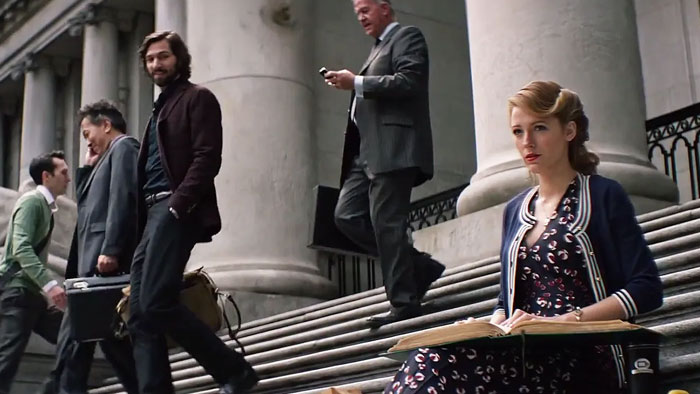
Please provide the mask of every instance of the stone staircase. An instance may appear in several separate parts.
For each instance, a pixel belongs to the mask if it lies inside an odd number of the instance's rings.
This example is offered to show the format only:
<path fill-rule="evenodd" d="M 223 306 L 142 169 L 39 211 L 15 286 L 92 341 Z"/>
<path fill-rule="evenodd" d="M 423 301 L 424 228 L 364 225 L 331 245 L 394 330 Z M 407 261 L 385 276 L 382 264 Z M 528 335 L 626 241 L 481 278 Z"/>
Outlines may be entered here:
<path fill-rule="evenodd" d="M 389 306 L 382 288 L 375 289 L 243 324 L 239 337 L 247 352 L 247 357 L 262 378 L 254 393 L 279 393 L 312 394 L 330 386 L 356 387 L 367 393 L 379 393 L 390 380 L 400 363 L 394 360 L 377 356 L 404 335 L 431 327 L 447 324 L 466 316 L 489 316 L 498 292 L 499 264 L 497 257 L 466 264 L 447 270 L 426 295 L 424 306 L 426 315 L 371 330 L 365 324 L 366 317 L 387 311 Z M 659 267 L 664 287 L 664 305 L 656 311 L 640 317 L 637 321 L 668 336 L 661 349 L 661 369 L 664 389 L 683 388 L 691 392 L 700 392 L 700 199 L 685 204 L 639 216 L 638 219 Z M 217 393 L 214 382 L 187 353 L 177 352 L 170 355 L 174 385 L 178 393 Z M 91 390 L 93 394 L 122 392 L 115 379 L 110 379 L 101 387 Z M 228 346 L 235 346 L 234 341 L 227 340 Z"/>

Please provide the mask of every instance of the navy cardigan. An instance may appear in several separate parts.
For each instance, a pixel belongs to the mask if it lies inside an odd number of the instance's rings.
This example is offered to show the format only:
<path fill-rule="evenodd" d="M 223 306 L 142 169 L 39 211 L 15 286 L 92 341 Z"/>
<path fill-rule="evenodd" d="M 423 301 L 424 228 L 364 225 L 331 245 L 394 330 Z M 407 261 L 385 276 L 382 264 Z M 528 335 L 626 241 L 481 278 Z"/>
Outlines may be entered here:
<path fill-rule="evenodd" d="M 569 230 L 585 252 L 589 283 L 597 302 L 612 295 L 621 303 L 628 319 L 657 308 L 662 304 L 662 287 L 657 268 L 635 217 L 633 206 L 621 185 L 615 181 L 598 175 L 587 176 L 579 174 L 579 205 L 575 218 L 569 225 Z M 525 235 L 535 224 L 535 217 L 528 212 L 528 207 L 538 188 L 534 187 L 516 196 L 507 204 L 504 215 L 501 251 L 501 292 L 494 313 L 504 313 L 509 317 L 513 312 L 513 298 L 515 294 L 517 253 Z"/>

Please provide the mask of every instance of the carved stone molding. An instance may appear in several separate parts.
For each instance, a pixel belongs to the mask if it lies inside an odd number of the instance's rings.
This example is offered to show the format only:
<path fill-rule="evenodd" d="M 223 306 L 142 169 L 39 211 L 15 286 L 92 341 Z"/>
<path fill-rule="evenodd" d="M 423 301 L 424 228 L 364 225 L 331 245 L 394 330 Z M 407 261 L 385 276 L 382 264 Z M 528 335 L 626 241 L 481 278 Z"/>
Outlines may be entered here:
<path fill-rule="evenodd" d="M 12 69 L 11 76 L 14 80 L 18 80 L 26 73 L 35 70 L 40 67 L 45 67 L 52 66 L 51 60 L 48 56 L 41 54 L 29 53 L 16 64 Z"/>
<path fill-rule="evenodd" d="M 0 42 L 25 22 L 39 9 L 49 0 L 6 0 L 0 3 Z"/>
<path fill-rule="evenodd" d="M 106 22 L 118 23 L 119 19 L 116 11 L 110 8 L 101 6 L 97 4 L 91 3 L 86 6 L 86 8 L 75 17 L 69 20 L 69 27 L 68 31 L 71 36 L 77 36 L 81 35 L 85 25 L 95 25 L 101 22 Z"/>

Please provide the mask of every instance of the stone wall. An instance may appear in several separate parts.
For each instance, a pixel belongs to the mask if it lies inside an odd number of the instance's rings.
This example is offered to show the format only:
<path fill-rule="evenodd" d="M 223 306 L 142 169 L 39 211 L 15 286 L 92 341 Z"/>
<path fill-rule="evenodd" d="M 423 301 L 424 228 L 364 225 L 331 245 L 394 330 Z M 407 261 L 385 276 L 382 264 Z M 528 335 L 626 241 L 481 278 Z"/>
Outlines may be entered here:
<path fill-rule="evenodd" d="M 647 119 L 659 116 L 700 101 L 700 3 L 696 0 L 635 0 L 639 41 L 643 73 L 646 103 Z"/>

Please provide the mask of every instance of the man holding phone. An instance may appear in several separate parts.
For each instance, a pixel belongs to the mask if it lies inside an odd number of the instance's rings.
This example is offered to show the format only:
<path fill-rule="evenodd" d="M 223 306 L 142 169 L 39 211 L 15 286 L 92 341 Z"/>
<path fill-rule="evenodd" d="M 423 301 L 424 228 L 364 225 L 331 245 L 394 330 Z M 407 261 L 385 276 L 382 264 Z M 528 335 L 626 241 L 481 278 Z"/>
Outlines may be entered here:
<path fill-rule="evenodd" d="M 66 270 L 66 279 L 90 277 L 99 275 L 106 276 L 128 273 L 137 241 L 138 184 L 135 177 L 139 145 L 136 138 L 126 135 L 126 120 L 113 103 L 103 100 L 82 107 L 78 114 L 81 120 L 80 131 L 88 146 L 84 166 L 79 168 L 76 175 L 76 188 L 78 219 Z M 87 393 L 89 374 L 95 351 L 96 342 L 79 342 L 72 337 L 70 309 L 64 315 L 58 342 L 56 366 L 44 392 L 75 393 Z M 127 393 L 138 393 L 138 385 L 130 341 L 107 338 L 98 342 L 105 356 L 113 367 Z"/>
<path fill-rule="evenodd" d="M 444 266 L 411 246 L 406 235 L 411 189 L 433 177 L 433 157 L 428 95 L 428 81 L 429 67 L 427 44 L 420 30 L 413 26 L 402 26 L 396 22 L 391 2 L 387 0 L 354 0 L 353 4 L 358 20 L 367 34 L 375 39 L 375 43 L 367 59 L 357 75 L 347 70 L 321 72 L 329 86 L 352 92 L 345 136 L 341 177 L 341 191 L 335 213 L 336 226 L 352 240 L 380 259 L 386 292 L 391 305 L 390 314 L 369 318 L 369 325 L 374 327 L 422 315 L 420 302 L 430 286 L 444 271 Z"/>

